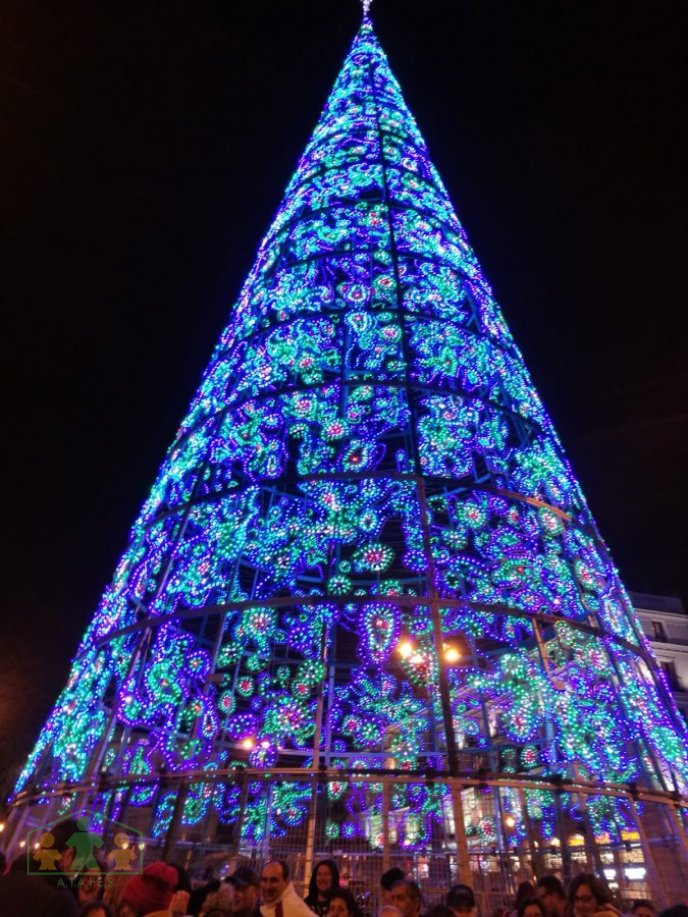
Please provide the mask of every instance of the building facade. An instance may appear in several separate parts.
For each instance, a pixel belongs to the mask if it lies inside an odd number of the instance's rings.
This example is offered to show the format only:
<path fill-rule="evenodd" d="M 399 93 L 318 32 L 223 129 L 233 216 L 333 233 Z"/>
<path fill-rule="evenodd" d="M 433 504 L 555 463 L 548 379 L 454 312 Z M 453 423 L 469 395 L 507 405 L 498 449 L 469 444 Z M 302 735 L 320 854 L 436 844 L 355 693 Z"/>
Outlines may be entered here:
<path fill-rule="evenodd" d="M 682 717 L 688 722 L 688 616 L 679 597 L 639 593 L 631 593 L 631 598 L 645 634 L 649 640 L 658 663 L 664 674 Z"/>

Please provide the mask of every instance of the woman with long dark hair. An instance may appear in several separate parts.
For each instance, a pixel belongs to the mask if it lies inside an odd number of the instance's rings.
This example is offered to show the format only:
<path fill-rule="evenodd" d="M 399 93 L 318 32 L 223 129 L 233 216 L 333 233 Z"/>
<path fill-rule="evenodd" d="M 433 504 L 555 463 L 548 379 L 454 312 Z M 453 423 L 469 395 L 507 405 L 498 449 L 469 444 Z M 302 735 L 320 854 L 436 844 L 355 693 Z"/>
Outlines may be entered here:
<path fill-rule="evenodd" d="M 339 872 L 334 860 L 325 859 L 316 864 L 311 876 L 308 894 L 304 900 L 312 911 L 320 917 L 326 917 L 331 892 L 339 888 Z"/>

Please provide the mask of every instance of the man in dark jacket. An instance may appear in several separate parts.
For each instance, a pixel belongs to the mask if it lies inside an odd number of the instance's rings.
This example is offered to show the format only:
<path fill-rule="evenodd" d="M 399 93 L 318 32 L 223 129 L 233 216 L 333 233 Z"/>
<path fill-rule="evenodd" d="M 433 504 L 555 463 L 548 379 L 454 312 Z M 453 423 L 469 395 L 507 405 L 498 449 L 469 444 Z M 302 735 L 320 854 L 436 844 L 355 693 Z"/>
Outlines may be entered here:
<path fill-rule="evenodd" d="M 232 917 L 261 917 L 258 902 L 260 887 L 260 878 L 249 866 L 240 866 L 225 880 L 233 889 L 232 902 Z"/>

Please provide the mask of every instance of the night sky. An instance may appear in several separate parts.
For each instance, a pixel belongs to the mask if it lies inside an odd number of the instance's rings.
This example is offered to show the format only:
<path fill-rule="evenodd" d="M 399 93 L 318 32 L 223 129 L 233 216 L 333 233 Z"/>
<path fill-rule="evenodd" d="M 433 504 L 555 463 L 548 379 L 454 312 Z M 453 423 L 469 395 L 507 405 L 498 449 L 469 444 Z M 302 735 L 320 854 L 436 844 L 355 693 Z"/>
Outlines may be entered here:
<path fill-rule="evenodd" d="M 2 600 L 0 659 L 0 772 L 24 758 L 67 675 L 70 659 L 126 543 L 128 530 L 145 498 L 355 33 L 361 16 L 357 0 L 271 0 L 253 3 L 153 0 L 6 0 L 0 13 L 0 123 L 4 397 Z M 688 596 L 685 475 L 688 465 L 687 236 L 686 21 L 679 21 L 679 4 L 526 2 L 375 0 L 372 10 L 377 33 L 561 438 L 626 584 L 632 590 Z"/>

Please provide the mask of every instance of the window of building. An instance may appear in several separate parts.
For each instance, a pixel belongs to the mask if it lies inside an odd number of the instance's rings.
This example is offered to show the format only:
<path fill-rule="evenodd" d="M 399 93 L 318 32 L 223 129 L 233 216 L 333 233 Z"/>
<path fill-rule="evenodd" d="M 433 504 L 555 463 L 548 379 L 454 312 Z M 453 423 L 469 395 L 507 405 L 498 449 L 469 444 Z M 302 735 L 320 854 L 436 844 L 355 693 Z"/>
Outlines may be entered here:
<path fill-rule="evenodd" d="M 678 679 L 674 662 L 670 660 L 660 660 L 659 663 L 666 676 L 669 686 L 673 689 L 680 689 L 680 685 Z"/>
<path fill-rule="evenodd" d="M 653 633 L 654 639 L 662 641 L 667 641 L 666 632 L 664 626 L 662 622 L 653 620 L 652 622 Z"/>

